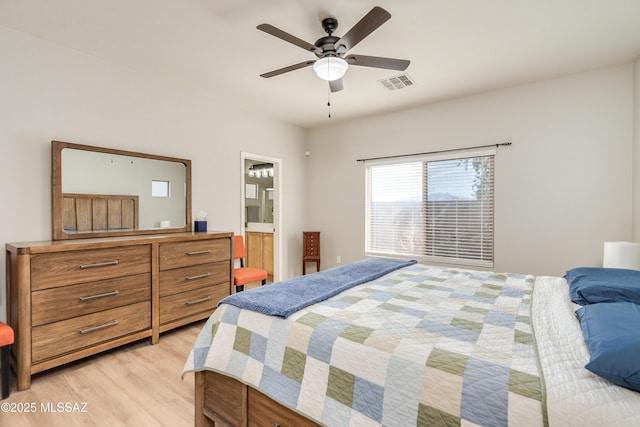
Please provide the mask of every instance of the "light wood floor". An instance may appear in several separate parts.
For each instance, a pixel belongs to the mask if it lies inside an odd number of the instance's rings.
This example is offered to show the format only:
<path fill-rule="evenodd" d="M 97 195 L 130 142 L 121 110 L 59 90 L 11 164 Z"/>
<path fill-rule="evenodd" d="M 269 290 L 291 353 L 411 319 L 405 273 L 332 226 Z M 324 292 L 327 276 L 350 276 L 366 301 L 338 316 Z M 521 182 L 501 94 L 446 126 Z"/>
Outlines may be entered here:
<path fill-rule="evenodd" d="M 195 340 L 204 322 L 197 323 L 161 334 L 158 345 L 150 345 L 147 339 L 76 362 L 35 375 L 30 389 L 18 393 L 13 377 L 11 394 L 9 398 L 0 402 L 0 427 L 42 426 L 50 427 L 101 426 L 169 426 L 173 427 L 192 426 L 194 419 L 194 374 L 188 374 L 181 380 L 182 369 Z M 59 402 L 65 411 L 65 403 L 72 410 L 84 408 L 85 412 L 52 412 L 49 408 L 57 409 Z M 10 404 L 8 410 L 30 408 L 37 410 L 32 413 L 7 413 L 5 404 Z"/>

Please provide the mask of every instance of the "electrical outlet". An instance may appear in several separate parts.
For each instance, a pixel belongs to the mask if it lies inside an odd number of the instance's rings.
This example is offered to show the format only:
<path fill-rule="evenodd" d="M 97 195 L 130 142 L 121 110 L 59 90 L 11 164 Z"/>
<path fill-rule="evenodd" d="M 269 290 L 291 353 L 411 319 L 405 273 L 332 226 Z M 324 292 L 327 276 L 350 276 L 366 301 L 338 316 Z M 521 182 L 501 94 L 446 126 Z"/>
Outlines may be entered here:
<path fill-rule="evenodd" d="M 337 264 L 341 264 L 341 256 L 337 256 L 336 258 L 336 262 Z"/>

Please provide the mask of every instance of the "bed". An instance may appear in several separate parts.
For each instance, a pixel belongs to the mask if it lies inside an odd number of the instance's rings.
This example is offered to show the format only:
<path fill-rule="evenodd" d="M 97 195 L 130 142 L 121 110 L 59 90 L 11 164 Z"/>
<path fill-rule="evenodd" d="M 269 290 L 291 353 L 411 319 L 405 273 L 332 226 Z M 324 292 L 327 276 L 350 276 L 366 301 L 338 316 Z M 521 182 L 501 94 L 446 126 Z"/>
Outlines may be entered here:
<path fill-rule="evenodd" d="M 138 195 L 114 195 L 63 193 L 62 198 L 62 214 L 63 228 L 66 233 L 76 233 L 102 231 L 125 230 L 133 230 L 138 229 L 139 199 Z"/>
<path fill-rule="evenodd" d="M 604 325 L 604 341 L 611 335 L 610 320 L 629 306 L 632 315 L 613 320 L 626 325 L 632 339 L 640 340 L 637 332 L 640 321 L 640 305 L 607 294 L 599 301 L 578 305 L 571 301 L 575 281 L 600 289 L 600 283 L 576 273 L 576 277 L 540 277 L 449 268 L 387 260 L 370 259 L 231 296 L 222 303 L 205 324 L 185 364 L 183 375 L 195 371 L 196 425 L 271 426 L 410 426 L 445 426 L 456 425 L 511 426 L 631 425 L 640 422 L 640 393 L 631 389 L 640 378 L 638 342 L 625 346 L 627 362 L 635 365 L 621 387 L 585 368 L 595 352 L 581 326 L 595 319 L 591 326 Z M 380 261 L 386 267 L 396 262 L 398 267 L 369 274 Z M 326 295 L 307 295 L 307 289 L 328 288 Z M 631 299 L 638 297 L 640 284 L 631 285 Z M 361 279 L 353 279 L 355 270 L 367 272 Z M 597 314 L 595 309 L 607 308 L 607 312 Z"/>

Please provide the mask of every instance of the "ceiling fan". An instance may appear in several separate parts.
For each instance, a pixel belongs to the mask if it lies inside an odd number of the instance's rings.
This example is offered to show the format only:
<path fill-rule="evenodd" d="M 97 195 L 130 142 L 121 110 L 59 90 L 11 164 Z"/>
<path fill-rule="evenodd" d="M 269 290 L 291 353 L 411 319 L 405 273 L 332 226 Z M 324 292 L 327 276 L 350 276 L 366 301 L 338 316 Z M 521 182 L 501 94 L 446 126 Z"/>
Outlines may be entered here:
<path fill-rule="evenodd" d="M 331 92 L 336 92 L 343 89 L 342 78 L 349 65 L 364 66 L 403 71 L 410 65 L 409 60 L 351 54 L 345 56 L 345 54 L 384 23 L 391 18 L 391 14 L 383 8 L 377 6 L 372 9 L 343 36 L 339 37 L 332 35 L 339 25 L 337 19 L 329 17 L 322 20 L 322 26 L 328 35 L 320 38 L 313 45 L 269 24 L 259 24 L 257 29 L 314 53 L 318 59 L 305 61 L 269 72 L 260 75 L 261 77 L 268 78 L 305 67 L 312 66 L 318 77 L 329 82 Z"/>

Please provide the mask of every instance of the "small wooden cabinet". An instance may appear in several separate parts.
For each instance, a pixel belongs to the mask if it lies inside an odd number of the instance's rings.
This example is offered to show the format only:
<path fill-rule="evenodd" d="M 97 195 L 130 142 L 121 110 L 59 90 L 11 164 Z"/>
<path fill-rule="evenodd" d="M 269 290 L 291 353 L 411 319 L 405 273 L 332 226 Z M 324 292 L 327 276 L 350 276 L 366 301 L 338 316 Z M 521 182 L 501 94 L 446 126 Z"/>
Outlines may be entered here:
<path fill-rule="evenodd" d="M 232 233 L 211 232 L 88 239 L 70 241 L 13 243 L 6 244 L 7 270 L 8 320 L 17 335 L 12 350 L 19 391 L 29 388 L 33 374 L 137 340 L 150 337 L 153 344 L 159 341 L 159 333 L 209 316 L 215 309 L 219 300 L 231 293 L 232 279 Z"/>
<path fill-rule="evenodd" d="M 312 262 L 316 263 L 316 271 L 320 271 L 320 232 L 311 232 L 307 231 L 303 233 L 303 275 L 307 274 L 306 273 L 306 266 L 308 262 Z"/>
<path fill-rule="evenodd" d="M 273 278 L 274 270 L 274 242 L 273 233 L 261 232 L 246 232 L 245 243 L 247 254 L 247 267 L 256 268 L 266 270 L 271 279 Z"/>

